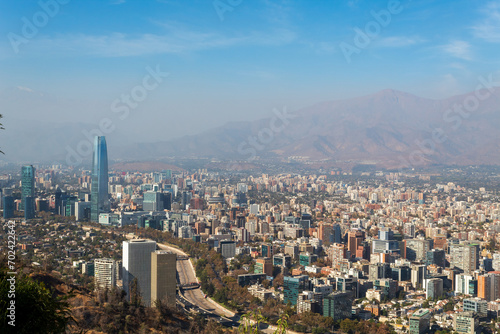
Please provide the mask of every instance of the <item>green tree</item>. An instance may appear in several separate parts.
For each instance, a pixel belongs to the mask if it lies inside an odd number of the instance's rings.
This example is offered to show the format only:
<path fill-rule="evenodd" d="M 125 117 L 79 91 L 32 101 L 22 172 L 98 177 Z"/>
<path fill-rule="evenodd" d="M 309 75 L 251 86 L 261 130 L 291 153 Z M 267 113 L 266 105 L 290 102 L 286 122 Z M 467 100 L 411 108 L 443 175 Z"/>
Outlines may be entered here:
<path fill-rule="evenodd" d="M 284 334 L 286 333 L 289 326 L 288 319 L 289 321 L 289 316 L 287 313 L 283 313 L 279 319 L 277 321 L 277 328 L 274 333 L 275 334 Z"/>
<path fill-rule="evenodd" d="M 7 274 L 5 270 L 0 271 L 0 308 L 2 315 L 2 324 L 0 328 L 0 333 L 64 333 L 71 318 L 69 307 L 65 297 L 54 297 L 49 289 L 47 289 L 43 283 L 37 281 L 26 275 L 20 274 L 16 277 Z M 11 300 L 15 300 L 15 328 L 7 323 L 12 320 L 7 316 L 11 313 L 7 308 L 11 305 Z M 11 286 L 10 277 L 15 277 L 15 297 L 9 299 L 9 293 Z"/>

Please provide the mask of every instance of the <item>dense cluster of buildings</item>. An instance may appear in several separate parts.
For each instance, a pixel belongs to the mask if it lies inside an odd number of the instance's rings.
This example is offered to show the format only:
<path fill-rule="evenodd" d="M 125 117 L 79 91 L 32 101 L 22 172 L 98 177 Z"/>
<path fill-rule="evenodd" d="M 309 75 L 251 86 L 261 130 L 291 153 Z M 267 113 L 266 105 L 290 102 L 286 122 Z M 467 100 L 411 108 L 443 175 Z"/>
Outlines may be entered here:
<path fill-rule="evenodd" d="M 476 190 L 462 187 L 453 183 L 431 185 L 431 175 L 420 175 L 412 178 L 412 186 L 407 186 L 399 173 L 377 173 L 372 181 L 346 183 L 336 179 L 337 171 L 326 175 L 269 174 L 242 177 L 236 184 L 218 173 L 201 170 L 194 172 L 168 170 L 150 173 L 108 172 L 106 145 L 104 137 L 97 137 L 94 146 L 93 169 L 76 175 L 79 183 L 63 190 L 52 183 L 53 172 L 38 171 L 32 166 L 23 166 L 21 174 L 21 198 L 14 200 L 11 189 L 3 188 L 3 214 L 6 219 L 13 217 L 16 210 L 24 211 L 26 220 L 35 218 L 37 211 L 50 211 L 65 216 L 74 216 L 77 221 L 91 220 L 109 226 L 134 226 L 170 232 L 176 237 L 205 243 L 220 252 L 230 266 L 240 255 L 250 255 L 253 264 L 244 266 L 249 273 L 238 276 L 238 283 L 259 299 L 274 298 L 296 307 L 297 312 L 316 312 L 337 320 L 356 317 L 362 319 L 376 318 L 394 323 L 397 330 L 421 333 L 429 330 L 431 318 L 442 328 L 453 327 L 458 333 L 474 333 L 482 319 L 497 316 L 500 308 L 500 253 L 497 246 L 500 229 L 500 205 L 495 195 L 482 188 Z M 162 296 L 175 299 L 175 255 L 157 251 L 153 241 L 131 240 L 123 243 L 122 263 L 109 259 L 95 259 L 94 264 L 95 287 L 106 288 L 114 286 L 121 280 L 125 291 L 130 295 L 132 281 L 137 283 L 145 304 L 149 305 Z M 272 282 L 279 274 L 284 278 L 282 288 L 264 287 L 263 280 Z M 36 197 L 35 189 L 37 185 L 42 189 L 54 189 L 54 193 Z M 171 279 L 160 279 L 173 274 Z"/>

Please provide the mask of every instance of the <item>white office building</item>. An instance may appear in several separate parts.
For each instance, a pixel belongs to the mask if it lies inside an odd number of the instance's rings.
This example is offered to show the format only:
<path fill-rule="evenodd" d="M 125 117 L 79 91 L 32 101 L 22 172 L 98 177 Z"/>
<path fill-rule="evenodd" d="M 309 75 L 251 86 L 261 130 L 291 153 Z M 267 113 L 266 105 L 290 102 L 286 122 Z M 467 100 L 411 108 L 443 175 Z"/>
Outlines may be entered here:
<path fill-rule="evenodd" d="M 116 261 L 112 259 L 106 258 L 100 259 L 94 259 L 94 275 L 95 289 L 110 289 L 116 286 L 116 279 L 117 281 L 116 272 Z"/>
<path fill-rule="evenodd" d="M 123 242 L 123 288 L 127 295 L 127 299 L 130 300 L 130 285 L 134 279 L 137 279 L 139 292 L 145 305 L 149 307 L 151 300 L 151 253 L 156 251 L 156 242 L 151 240 L 137 239 Z"/>

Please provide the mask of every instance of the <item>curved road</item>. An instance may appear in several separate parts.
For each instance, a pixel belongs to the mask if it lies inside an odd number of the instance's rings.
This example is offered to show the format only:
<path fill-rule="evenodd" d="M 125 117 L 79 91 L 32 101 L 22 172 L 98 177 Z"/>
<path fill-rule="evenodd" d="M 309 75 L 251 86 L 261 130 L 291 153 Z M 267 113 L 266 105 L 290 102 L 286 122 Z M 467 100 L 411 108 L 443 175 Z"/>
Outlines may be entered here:
<path fill-rule="evenodd" d="M 211 313 L 214 313 L 220 316 L 231 318 L 235 317 L 235 313 L 223 307 L 211 299 L 205 297 L 204 293 L 199 289 L 192 289 L 183 291 L 185 299 L 205 310 Z M 180 284 L 186 284 L 194 282 L 198 282 L 193 265 L 189 259 L 187 260 L 177 260 L 177 269 L 179 276 Z M 157 244 L 161 249 L 170 251 L 180 255 L 186 256 L 189 258 L 187 254 L 176 248 L 165 244 Z M 231 321 L 235 319 L 227 319 Z"/>
<path fill-rule="evenodd" d="M 218 315 L 223 321 L 239 323 L 240 316 L 225 308 L 209 298 L 205 298 L 204 294 L 201 289 L 184 290 L 183 295 L 184 299 L 197 306 L 208 313 L 212 313 Z M 176 248 L 169 245 L 157 243 L 157 244 L 161 249 L 170 251 L 179 255 L 186 256 L 189 260 L 177 260 L 177 268 L 180 284 L 186 284 L 194 282 L 198 282 L 192 262 L 189 259 L 189 255 Z M 260 328 L 261 331 L 268 334 L 273 333 L 277 330 L 276 326 L 265 324 L 261 325 L 268 328 Z M 288 329 L 286 332 L 292 334 L 299 334 Z"/>

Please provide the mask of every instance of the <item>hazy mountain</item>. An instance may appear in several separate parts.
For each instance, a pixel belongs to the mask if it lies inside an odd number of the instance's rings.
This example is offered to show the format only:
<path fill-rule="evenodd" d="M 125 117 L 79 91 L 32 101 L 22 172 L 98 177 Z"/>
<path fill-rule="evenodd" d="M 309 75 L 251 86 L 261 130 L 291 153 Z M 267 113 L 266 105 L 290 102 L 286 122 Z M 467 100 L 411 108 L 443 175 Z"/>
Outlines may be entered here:
<path fill-rule="evenodd" d="M 325 159 L 340 162 L 350 161 L 376 163 L 384 167 L 416 166 L 434 163 L 453 164 L 500 164 L 500 88 L 495 88 L 494 94 L 484 90 L 479 93 L 490 96 L 483 100 L 476 98 L 474 92 L 441 100 L 432 100 L 393 90 L 384 90 L 372 95 L 352 99 L 324 102 L 293 112 L 294 118 L 280 131 L 272 131 L 271 118 L 253 122 L 231 123 L 196 136 L 187 136 L 176 140 L 136 146 L 137 158 L 149 158 L 153 156 L 174 156 L 215 157 L 234 160 L 253 161 L 249 136 L 256 138 L 255 151 L 259 157 L 287 158 L 292 157 L 306 161 Z M 259 131 L 262 137 L 259 141 Z M 278 127 L 283 123 L 277 122 Z"/>
<path fill-rule="evenodd" d="M 481 91 L 479 96 L 490 95 L 487 99 L 479 100 L 474 92 L 441 100 L 426 99 L 395 90 L 384 90 L 372 95 L 351 99 L 322 102 L 294 112 L 287 112 L 290 116 L 285 122 L 275 117 L 252 122 L 229 123 L 223 126 L 208 130 L 198 135 L 188 136 L 168 141 L 138 144 L 141 137 L 139 129 L 130 132 L 120 128 L 113 135 L 113 143 L 108 143 L 111 159 L 124 160 L 160 160 L 165 157 L 196 158 L 214 158 L 252 163 L 264 158 L 285 159 L 296 159 L 308 162 L 315 160 L 327 160 L 333 163 L 357 162 L 374 163 L 386 167 L 415 166 L 434 163 L 451 164 L 500 164 L 500 88 L 495 88 L 492 95 L 489 91 Z M 54 161 L 65 162 L 67 155 L 67 147 L 76 147 L 85 137 L 82 133 L 83 129 L 93 129 L 90 124 L 64 122 L 58 124 L 11 120 L 7 115 L 3 123 L 12 127 L 12 122 L 16 123 L 14 133 L 0 130 L 0 141 L 9 143 L 9 150 L 3 160 L 26 160 L 29 156 L 33 161 L 50 162 Z M 90 155 L 83 158 L 90 164 Z M 277 114 L 283 114 L 283 110 L 278 110 Z M 26 146 L 27 138 L 31 144 Z"/>

